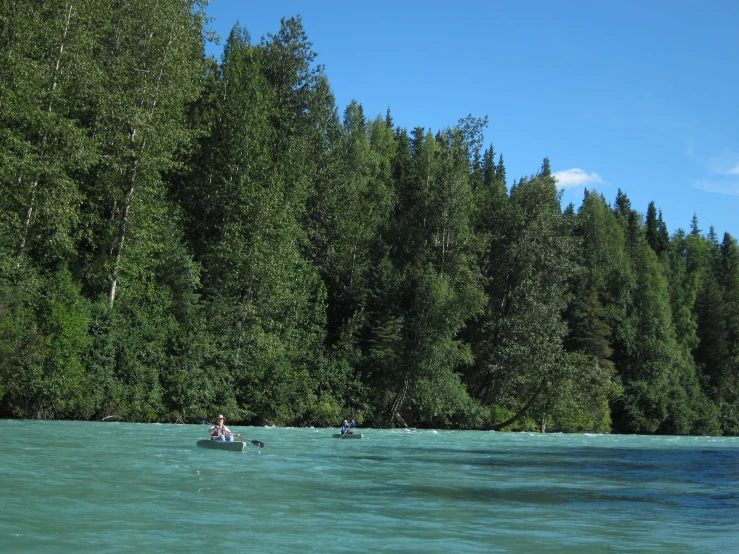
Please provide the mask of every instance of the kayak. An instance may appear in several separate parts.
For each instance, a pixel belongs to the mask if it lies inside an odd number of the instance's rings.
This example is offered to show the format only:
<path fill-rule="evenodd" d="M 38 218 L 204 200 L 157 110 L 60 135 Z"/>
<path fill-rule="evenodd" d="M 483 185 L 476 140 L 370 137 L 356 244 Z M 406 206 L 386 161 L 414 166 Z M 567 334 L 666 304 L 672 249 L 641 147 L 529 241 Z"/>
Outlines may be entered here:
<path fill-rule="evenodd" d="M 346 439 L 361 439 L 365 436 L 362 434 L 355 433 L 351 433 L 349 434 L 335 434 L 331 435 L 335 438 Z"/>
<path fill-rule="evenodd" d="M 246 446 L 246 442 L 242 441 L 224 441 L 207 439 L 197 440 L 197 445 L 201 447 L 208 448 L 225 450 L 236 451 L 242 452 Z"/>

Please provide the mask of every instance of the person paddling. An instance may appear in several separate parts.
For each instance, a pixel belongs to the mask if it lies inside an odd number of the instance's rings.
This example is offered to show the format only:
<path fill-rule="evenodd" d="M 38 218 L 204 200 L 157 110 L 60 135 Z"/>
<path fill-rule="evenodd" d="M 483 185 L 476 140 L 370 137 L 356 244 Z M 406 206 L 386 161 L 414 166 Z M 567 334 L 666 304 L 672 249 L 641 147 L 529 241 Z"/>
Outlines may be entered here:
<path fill-rule="evenodd" d="M 353 427 L 355 427 L 356 423 L 354 419 L 350 423 L 345 419 L 341 428 L 341 434 L 344 435 L 349 434 L 353 434 L 353 433 L 350 429 Z"/>
<path fill-rule="evenodd" d="M 209 430 L 212 440 L 230 441 L 234 441 L 234 434 L 230 430 L 224 423 L 225 419 L 223 415 L 218 415 L 216 422 Z"/>

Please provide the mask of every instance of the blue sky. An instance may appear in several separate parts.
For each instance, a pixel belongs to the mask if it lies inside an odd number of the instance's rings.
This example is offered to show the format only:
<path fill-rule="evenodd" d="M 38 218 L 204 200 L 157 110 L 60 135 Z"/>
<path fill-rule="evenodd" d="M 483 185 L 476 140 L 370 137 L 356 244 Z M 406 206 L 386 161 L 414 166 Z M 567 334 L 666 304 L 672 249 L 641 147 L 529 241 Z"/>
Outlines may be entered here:
<path fill-rule="evenodd" d="M 389 106 L 396 125 L 410 129 L 419 126 L 436 131 L 450 126 L 469 114 L 490 119 L 484 142 L 503 155 L 509 182 L 536 173 L 547 156 L 564 192 L 563 205 L 572 202 L 579 208 L 585 186 L 600 192 L 612 203 L 619 188 L 627 194 L 634 208 L 645 214 L 649 201 L 655 201 L 672 234 L 679 226 L 688 231 L 694 212 L 704 233 L 713 225 L 720 239 L 725 231 L 739 239 L 739 2 L 732 0 L 608 0 L 435 1 L 287 1 L 211 0 L 207 13 L 215 18 L 210 27 L 225 38 L 237 21 L 249 31 L 253 42 L 279 30 L 281 18 L 300 14 L 319 63 L 323 63 L 341 114 L 352 98 L 362 104 L 368 117 L 384 114 Z M 222 45 L 209 44 L 206 52 L 220 58 Z"/>

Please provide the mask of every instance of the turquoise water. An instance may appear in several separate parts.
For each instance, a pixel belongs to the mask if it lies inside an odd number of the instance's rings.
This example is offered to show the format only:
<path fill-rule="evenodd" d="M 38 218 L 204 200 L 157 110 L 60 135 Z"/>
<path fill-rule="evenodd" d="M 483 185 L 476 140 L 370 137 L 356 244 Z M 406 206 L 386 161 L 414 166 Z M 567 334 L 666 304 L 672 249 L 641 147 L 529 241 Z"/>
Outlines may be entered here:
<path fill-rule="evenodd" d="M 0 552 L 556 552 L 739 552 L 739 438 L 576 435 L 417 430 L 364 430 L 365 440 L 333 440 L 331 429 L 231 428 L 266 444 L 261 451 L 250 444 L 243 453 L 196 448 L 196 440 L 206 436 L 204 426 L 0 420 Z"/>

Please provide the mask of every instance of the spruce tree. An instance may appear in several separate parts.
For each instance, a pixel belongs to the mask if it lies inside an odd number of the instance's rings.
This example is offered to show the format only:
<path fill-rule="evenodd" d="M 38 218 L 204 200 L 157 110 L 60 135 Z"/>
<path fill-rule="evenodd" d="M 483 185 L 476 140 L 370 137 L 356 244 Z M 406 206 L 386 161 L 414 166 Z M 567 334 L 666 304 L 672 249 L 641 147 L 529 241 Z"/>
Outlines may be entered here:
<path fill-rule="evenodd" d="M 645 231 L 647 243 L 658 256 L 661 254 L 659 242 L 659 224 L 657 211 L 654 201 L 650 202 L 647 210 Z"/>

